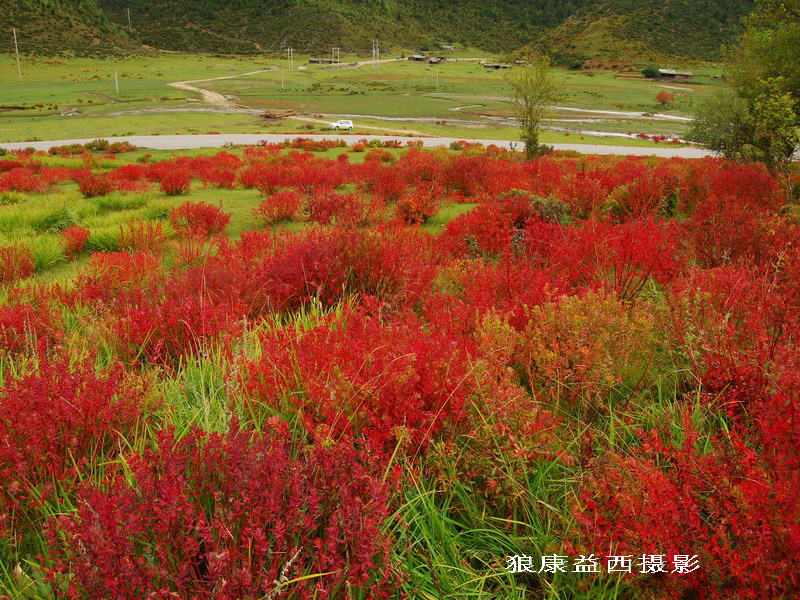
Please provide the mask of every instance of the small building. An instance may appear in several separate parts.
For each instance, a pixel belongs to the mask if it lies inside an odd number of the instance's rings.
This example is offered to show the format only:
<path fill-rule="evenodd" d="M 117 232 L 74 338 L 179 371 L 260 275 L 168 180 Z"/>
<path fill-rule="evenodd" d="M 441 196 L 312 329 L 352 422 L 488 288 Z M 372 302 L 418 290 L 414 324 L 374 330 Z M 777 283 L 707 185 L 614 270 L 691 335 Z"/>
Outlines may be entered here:
<path fill-rule="evenodd" d="M 440 64 L 448 60 L 444 57 L 432 57 L 428 60 L 429 64 L 433 65 Z"/>
<path fill-rule="evenodd" d="M 673 69 L 669 69 L 659 68 L 659 79 L 685 80 L 691 80 L 694 74 L 690 71 L 678 71 Z"/>
<path fill-rule="evenodd" d="M 322 59 L 318 58 L 310 58 L 308 62 L 310 63 L 308 64 L 322 64 Z"/>
<path fill-rule="evenodd" d="M 483 66 L 486 69 L 493 69 L 497 70 L 502 69 L 510 69 L 511 65 L 503 63 L 484 63 Z"/>
<path fill-rule="evenodd" d="M 410 61 L 419 62 L 423 62 L 427 59 L 424 55 L 418 54 L 412 54 L 408 59 Z"/>
<path fill-rule="evenodd" d="M 455 51 L 455 46 L 453 45 L 442 45 L 441 47 L 444 52 L 446 52 L 451 53 Z"/>

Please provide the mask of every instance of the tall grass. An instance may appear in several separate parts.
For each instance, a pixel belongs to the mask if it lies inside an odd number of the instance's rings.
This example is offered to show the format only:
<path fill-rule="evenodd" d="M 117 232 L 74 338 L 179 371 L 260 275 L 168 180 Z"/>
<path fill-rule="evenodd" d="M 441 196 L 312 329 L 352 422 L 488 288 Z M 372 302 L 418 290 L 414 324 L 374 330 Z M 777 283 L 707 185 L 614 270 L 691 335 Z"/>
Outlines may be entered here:
<path fill-rule="evenodd" d="M 50 268 L 58 264 L 66 261 L 63 243 L 59 238 L 47 235 L 48 236 L 38 236 L 32 239 L 29 245 L 33 254 L 36 271 L 41 272 Z"/>

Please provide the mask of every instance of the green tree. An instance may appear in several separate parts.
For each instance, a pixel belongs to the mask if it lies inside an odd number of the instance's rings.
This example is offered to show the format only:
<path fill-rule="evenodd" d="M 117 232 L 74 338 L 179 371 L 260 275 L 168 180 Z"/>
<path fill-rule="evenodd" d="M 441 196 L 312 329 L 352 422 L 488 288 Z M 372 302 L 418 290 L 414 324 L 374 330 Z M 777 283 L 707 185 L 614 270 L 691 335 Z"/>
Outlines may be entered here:
<path fill-rule="evenodd" d="M 658 79 L 660 75 L 659 67 L 655 64 L 651 64 L 644 68 L 642 71 L 643 76 L 647 78 L 654 79 Z"/>
<path fill-rule="evenodd" d="M 752 119 L 747 101 L 743 98 L 733 89 L 726 88 L 699 103 L 695 116 L 691 123 L 686 135 L 688 139 L 730 160 L 743 159 L 742 150 L 752 138 Z"/>
<path fill-rule="evenodd" d="M 526 66 L 518 67 L 510 70 L 504 77 L 512 89 L 512 95 L 515 105 L 515 115 L 520 123 L 520 137 L 526 146 L 526 156 L 529 160 L 551 151 L 552 147 L 541 144 L 539 140 L 545 119 L 550 115 L 552 110 L 551 106 L 557 100 L 557 83 L 551 71 L 549 57 L 542 55 L 528 58 Z"/>
<path fill-rule="evenodd" d="M 794 195 L 790 171 L 793 158 L 800 142 L 799 121 L 797 114 L 797 103 L 790 92 L 784 90 L 785 84 L 781 79 L 770 78 L 759 81 L 758 91 L 748 97 L 739 90 L 725 89 L 700 104 L 687 134 L 687 138 L 731 160 L 747 162 L 756 161 L 763 162 L 772 173 L 782 176 L 791 194 Z"/>

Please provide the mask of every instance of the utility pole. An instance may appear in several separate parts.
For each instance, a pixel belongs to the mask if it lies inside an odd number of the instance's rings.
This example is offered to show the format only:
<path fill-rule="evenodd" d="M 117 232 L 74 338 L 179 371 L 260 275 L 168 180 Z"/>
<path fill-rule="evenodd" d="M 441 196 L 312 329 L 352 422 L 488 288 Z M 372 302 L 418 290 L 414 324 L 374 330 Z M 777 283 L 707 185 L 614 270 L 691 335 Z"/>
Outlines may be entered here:
<path fill-rule="evenodd" d="M 293 48 L 287 48 L 287 61 L 289 70 L 293 70 Z"/>
<path fill-rule="evenodd" d="M 372 44 L 372 51 L 373 69 L 377 69 L 378 65 L 377 61 L 379 60 L 379 43 L 377 39 L 373 39 Z"/>
<path fill-rule="evenodd" d="M 284 87 L 284 71 L 285 70 L 281 69 L 281 88 L 283 91 Z"/>
<path fill-rule="evenodd" d="M 114 71 L 115 80 L 115 84 L 116 92 L 117 96 L 119 96 L 119 92 L 118 75 L 117 70 Z"/>
<path fill-rule="evenodd" d="M 337 47 L 333 47 L 332 50 L 331 56 L 331 60 L 334 65 L 338 65 L 340 62 L 340 52 L 341 48 Z"/>
<path fill-rule="evenodd" d="M 130 9 L 128 6 L 127 10 L 127 14 L 128 20 L 129 31 L 132 31 L 131 20 L 131 16 Z"/>
<path fill-rule="evenodd" d="M 16 30 L 17 29 L 13 28 L 14 43 L 15 47 L 16 61 L 17 61 L 19 81 L 22 82 L 21 69 L 19 55 L 17 41 Z"/>

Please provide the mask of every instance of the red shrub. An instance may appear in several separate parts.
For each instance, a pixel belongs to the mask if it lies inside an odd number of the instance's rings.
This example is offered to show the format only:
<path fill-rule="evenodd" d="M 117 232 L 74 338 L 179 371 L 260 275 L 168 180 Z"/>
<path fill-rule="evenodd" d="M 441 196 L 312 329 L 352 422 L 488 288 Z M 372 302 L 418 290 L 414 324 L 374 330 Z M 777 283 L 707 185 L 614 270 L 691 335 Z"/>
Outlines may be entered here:
<path fill-rule="evenodd" d="M 253 215 L 258 219 L 269 225 L 288 220 L 295 220 L 303 204 L 303 199 L 297 192 L 287 191 L 283 191 L 275 193 L 268 198 L 260 202 L 258 206 L 253 210 Z"/>
<path fill-rule="evenodd" d="M 699 569 L 689 574 L 660 578 L 656 583 L 640 577 L 634 587 L 646 589 L 658 585 L 659 597 L 679 599 L 691 596 L 723 600 L 734 597 L 751 599 L 793 597 L 800 589 L 794 564 L 800 556 L 800 485 L 793 471 L 797 464 L 797 444 L 791 451 L 784 445 L 784 456 L 793 460 L 770 463 L 766 449 L 747 442 L 748 434 L 736 429 L 711 439 L 706 452 L 698 451 L 698 436 L 687 413 L 684 419 L 681 442 L 664 444 L 662 431 L 643 436 L 643 446 L 635 451 L 636 457 L 622 458 L 612 454 L 594 460 L 580 496 L 580 507 L 576 511 L 584 547 L 601 555 L 612 554 L 620 555 L 665 554 L 672 563 L 675 554 L 698 555 Z"/>
<path fill-rule="evenodd" d="M 397 214 L 407 223 L 411 224 L 420 223 L 424 223 L 431 217 L 437 213 L 439 209 L 439 200 L 436 194 L 431 191 L 427 191 L 417 188 L 412 188 L 402 195 L 396 204 Z"/>
<path fill-rule="evenodd" d="M 26 278 L 33 274 L 35 267 L 31 250 L 27 246 L 18 244 L 17 245 L 0 247 L 0 285 L 10 284 L 22 279 Z"/>
<path fill-rule="evenodd" d="M 82 251 L 91 234 L 90 230 L 80 226 L 71 226 L 61 231 L 61 236 L 65 242 L 65 255 L 68 260 L 74 259 L 75 255 Z"/>
<path fill-rule="evenodd" d="M 0 175 L 0 191 L 13 191 L 29 193 L 40 192 L 46 191 L 49 187 L 49 183 L 43 180 L 32 170 L 28 168 L 16 167 Z M 17 163 L 22 161 L 13 161 Z"/>
<path fill-rule="evenodd" d="M 378 148 L 374 148 L 365 154 L 364 161 L 377 161 L 385 163 L 393 163 L 395 159 L 392 153 L 382 149 Z"/>
<path fill-rule="evenodd" d="M 222 233 L 231 219 L 231 215 L 223 212 L 219 207 L 202 202 L 197 203 L 187 202 L 169 211 L 169 222 L 178 233 L 186 238 L 207 238 Z"/>
<path fill-rule="evenodd" d="M 441 242 L 446 249 L 457 256 L 497 255 L 510 251 L 514 234 L 510 217 L 501 213 L 497 206 L 482 205 L 454 219 L 448 223 L 441 237 Z"/>
<path fill-rule="evenodd" d="M 112 319 L 109 325 L 121 355 L 128 359 L 138 359 L 169 366 L 178 364 L 210 341 L 241 334 L 242 327 L 241 318 L 247 314 L 247 308 L 240 296 L 241 279 L 240 274 L 231 269 L 214 265 L 199 265 L 184 269 L 174 269 L 163 282 L 157 280 L 143 283 L 140 287 L 132 287 L 119 293 L 111 308 Z"/>
<path fill-rule="evenodd" d="M 12 354 L 19 353 L 26 348 L 38 351 L 42 345 L 50 345 L 61 338 L 61 326 L 57 323 L 60 314 L 45 303 L 35 306 L 31 304 L 19 302 L 0 306 L 0 350 Z"/>
<path fill-rule="evenodd" d="M 409 311 L 402 311 L 392 318 L 381 318 L 371 306 L 345 315 L 341 323 L 333 319 L 301 332 L 289 327 L 261 337 L 262 358 L 250 364 L 242 378 L 248 410 L 263 410 L 264 406 L 293 413 L 301 409 L 308 429 L 324 437 L 366 438 L 370 447 L 389 454 L 403 437 L 417 444 L 426 444 L 440 429 L 457 427 L 464 420 L 466 399 L 475 391 L 478 382 L 469 377 L 471 340 L 454 336 L 442 328 L 428 328 L 424 321 Z"/>
<path fill-rule="evenodd" d="M 84 197 L 89 198 L 107 195 L 114 190 L 114 182 L 107 174 L 92 174 L 88 169 L 80 171 L 73 176 L 78 185 L 79 190 Z"/>
<path fill-rule="evenodd" d="M 172 169 L 165 172 L 161 177 L 159 183 L 161 191 L 169 196 L 185 195 L 190 192 L 191 177 L 188 171 L 184 170 Z"/>
<path fill-rule="evenodd" d="M 345 444 L 320 442 L 310 445 L 291 442 L 288 428 L 281 423 L 274 432 L 263 434 L 242 431 L 223 435 L 192 433 L 180 440 L 162 432 L 155 448 L 129 458 L 132 486 L 121 476 L 109 476 L 101 489 L 83 486 L 77 513 L 62 517 L 51 531 L 52 580 L 69 582 L 66 598 L 168 596 L 226 600 L 246 598 L 337 598 L 354 593 L 379 598 L 394 587 L 389 577 L 389 541 L 383 531 L 388 516 L 386 485 L 365 466 L 369 459 Z"/>
<path fill-rule="evenodd" d="M 146 392 L 141 382 L 124 374 L 122 368 L 114 367 L 98 372 L 94 364 L 87 361 L 71 365 L 66 358 L 42 363 L 37 374 L 14 376 L 7 372 L 5 384 L 0 390 L 0 482 L 0 501 L 5 505 L 0 523 L 0 533 L 31 516 L 28 511 L 34 509 L 38 497 L 45 499 L 56 489 L 69 490 L 81 475 L 98 466 L 98 461 L 109 460 L 122 449 L 141 417 Z"/>
<path fill-rule="evenodd" d="M 151 221 L 131 221 L 120 227 L 120 231 L 119 242 L 121 247 L 135 253 L 143 253 L 155 255 L 161 255 L 166 249 L 166 242 L 167 236 L 162 223 Z"/>
<path fill-rule="evenodd" d="M 77 303 L 98 306 L 115 298 L 124 290 L 143 286 L 147 282 L 160 279 L 160 260 L 156 256 L 142 253 L 132 254 L 126 250 L 119 252 L 104 252 L 94 253 L 85 268 L 80 272 L 73 288 L 64 294 L 63 301 L 69 305 Z"/>

